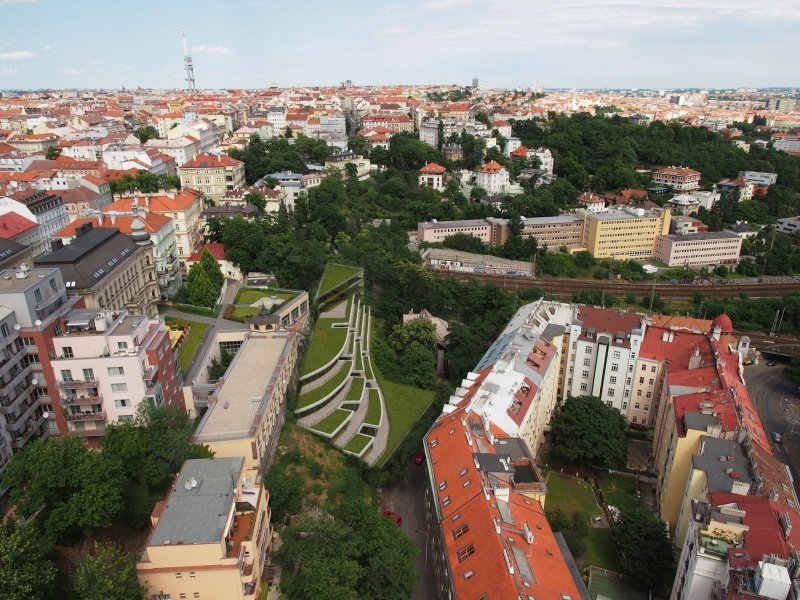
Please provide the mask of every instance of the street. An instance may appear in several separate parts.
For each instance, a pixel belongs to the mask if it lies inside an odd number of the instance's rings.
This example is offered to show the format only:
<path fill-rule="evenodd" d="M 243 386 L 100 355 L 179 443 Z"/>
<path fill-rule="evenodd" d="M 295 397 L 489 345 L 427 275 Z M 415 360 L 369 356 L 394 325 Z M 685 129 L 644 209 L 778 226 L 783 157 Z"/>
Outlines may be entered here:
<path fill-rule="evenodd" d="M 417 549 L 416 568 L 419 578 L 411 596 L 411 600 L 434 600 L 437 596 L 437 589 L 432 559 L 428 555 L 425 504 L 424 496 L 427 483 L 424 466 L 413 465 L 409 480 L 383 490 L 382 495 L 383 504 L 382 509 L 396 512 L 403 520 L 401 527 L 414 543 Z"/>
<path fill-rule="evenodd" d="M 746 367 L 744 371 L 745 382 L 775 452 L 775 456 L 788 465 L 792 475 L 796 492 L 800 495 L 800 396 L 797 384 L 785 378 L 782 373 L 784 364 L 779 362 L 774 366 L 765 366 L 763 357 L 760 364 Z M 782 442 L 776 443 L 772 438 L 773 431 L 782 435 Z"/>

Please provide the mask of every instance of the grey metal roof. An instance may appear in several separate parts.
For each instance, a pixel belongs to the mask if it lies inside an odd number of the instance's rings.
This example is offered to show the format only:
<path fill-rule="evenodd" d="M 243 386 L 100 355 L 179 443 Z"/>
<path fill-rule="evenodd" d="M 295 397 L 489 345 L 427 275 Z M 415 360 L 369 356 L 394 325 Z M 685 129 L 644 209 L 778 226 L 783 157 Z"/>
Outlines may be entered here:
<path fill-rule="evenodd" d="M 701 442 L 702 454 L 697 454 L 692 457 L 693 468 L 705 471 L 707 480 L 708 492 L 731 492 L 735 482 L 748 483 L 752 476 L 751 466 L 740 444 L 732 440 L 728 440 L 707 436 L 701 436 Z"/>
<path fill-rule="evenodd" d="M 234 501 L 236 485 L 244 464 L 244 457 L 193 459 L 186 461 L 168 498 L 166 506 L 152 534 L 149 545 L 153 546 L 166 545 L 219 543 L 223 536 L 225 527 Z M 193 479 L 196 485 L 186 484 Z"/>
<path fill-rule="evenodd" d="M 116 227 L 96 227 L 76 238 L 69 244 L 55 251 L 38 257 L 35 261 L 37 266 L 56 266 L 60 268 L 65 283 L 69 289 L 86 289 L 91 287 L 113 270 L 124 265 L 127 259 L 131 257 L 139 247 L 130 236 L 123 234 Z"/>

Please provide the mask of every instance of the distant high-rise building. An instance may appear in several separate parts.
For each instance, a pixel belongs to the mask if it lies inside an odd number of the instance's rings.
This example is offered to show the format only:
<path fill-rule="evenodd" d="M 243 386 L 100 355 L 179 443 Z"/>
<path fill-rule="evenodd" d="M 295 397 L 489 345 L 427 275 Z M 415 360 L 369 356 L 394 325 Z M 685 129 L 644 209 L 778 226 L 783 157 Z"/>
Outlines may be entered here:
<path fill-rule="evenodd" d="M 472 87 L 473 89 L 477 89 L 479 85 L 479 81 L 477 77 L 473 77 L 472 82 Z"/>

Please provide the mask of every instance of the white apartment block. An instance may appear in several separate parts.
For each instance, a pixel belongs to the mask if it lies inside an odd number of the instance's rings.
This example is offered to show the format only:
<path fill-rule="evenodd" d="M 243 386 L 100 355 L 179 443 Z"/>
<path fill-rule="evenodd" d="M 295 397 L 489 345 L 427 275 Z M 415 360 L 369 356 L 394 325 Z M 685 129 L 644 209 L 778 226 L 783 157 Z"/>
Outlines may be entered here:
<path fill-rule="evenodd" d="M 501 165 L 494 160 L 484 164 L 480 170 L 476 174 L 476 185 L 484 189 L 490 194 L 502 193 L 508 190 L 510 182 L 509 172 Z"/>
<path fill-rule="evenodd" d="M 773 148 L 788 153 L 795 154 L 800 153 L 800 136 L 790 136 L 788 135 L 783 137 L 778 138 L 773 141 Z"/>
<path fill-rule="evenodd" d="M 742 244 L 742 238 L 732 232 L 707 232 L 684 235 L 676 234 L 656 236 L 654 258 L 664 263 L 668 266 L 684 266 L 688 267 L 709 265 L 713 266 L 738 263 Z"/>

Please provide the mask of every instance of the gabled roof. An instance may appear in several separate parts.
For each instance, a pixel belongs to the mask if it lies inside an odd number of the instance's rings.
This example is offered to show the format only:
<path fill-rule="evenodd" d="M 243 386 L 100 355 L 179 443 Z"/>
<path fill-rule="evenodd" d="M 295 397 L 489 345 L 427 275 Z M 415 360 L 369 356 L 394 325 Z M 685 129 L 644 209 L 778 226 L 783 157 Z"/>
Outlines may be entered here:
<path fill-rule="evenodd" d="M 427 163 L 418 171 L 422 174 L 433 174 L 440 175 L 445 173 L 447 169 L 444 167 L 436 163 Z"/>
<path fill-rule="evenodd" d="M 11 240 L 19 235 L 37 227 L 37 223 L 26 218 L 14 212 L 8 212 L 0 216 L 0 238 Z"/>
<path fill-rule="evenodd" d="M 497 173 L 504 169 L 504 167 L 495 161 L 493 160 L 484 164 L 479 172 L 481 173 L 492 174 Z"/>
<path fill-rule="evenodd" d="M 179 169 L 208 168 L 214 168 L 235 167 L 244 163 L 225 154 L 218 156 L 206 153 L 202 154 L 198 154 L 196 157 L 180 166 Z"/>

